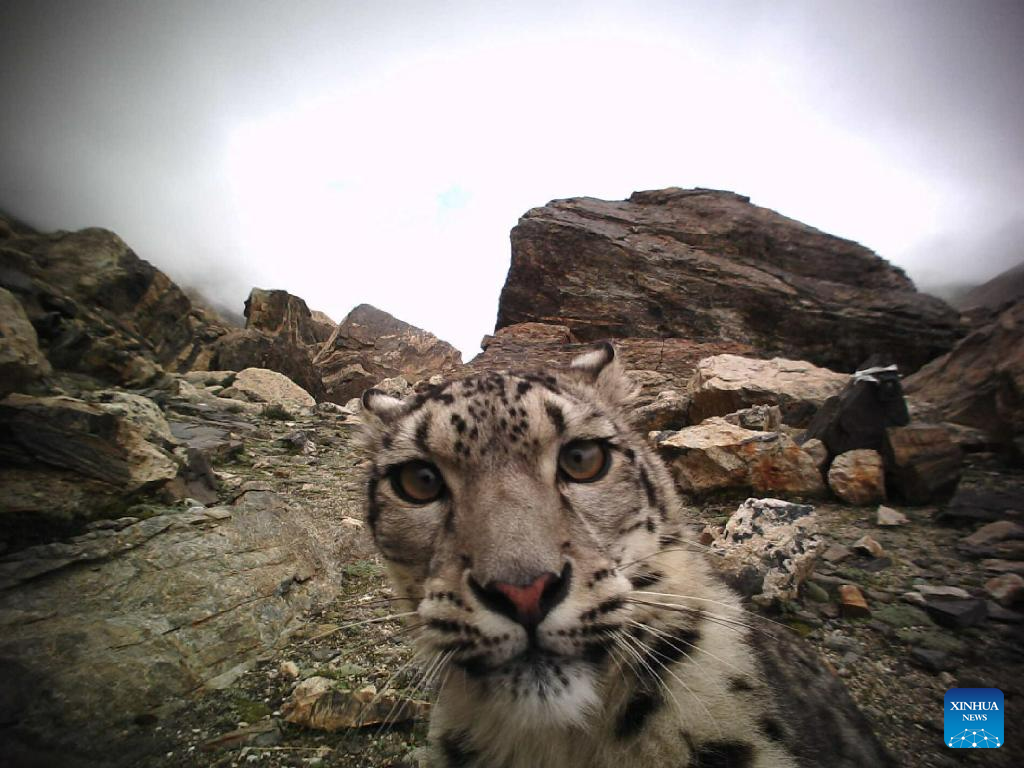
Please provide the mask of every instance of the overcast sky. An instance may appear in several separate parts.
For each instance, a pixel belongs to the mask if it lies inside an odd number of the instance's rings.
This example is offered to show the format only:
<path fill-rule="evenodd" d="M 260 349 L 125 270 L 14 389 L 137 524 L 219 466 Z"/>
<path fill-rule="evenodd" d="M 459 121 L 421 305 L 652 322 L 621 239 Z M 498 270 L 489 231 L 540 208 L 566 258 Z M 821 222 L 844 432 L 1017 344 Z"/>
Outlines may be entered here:
<path fill-rule="evenodd" d="M 365 301 L 453 342 L 469 358 L 492 327 L 509 259 L 508 231 L 526 210 L 557 198 L 583 195 L 619 200 L 638 189 L 699 186 L 729 189 L 823 230 L 857 240 L 908 271 L 921 286 L 986 279 L 1024 259 L 1024 1 L 932 0 L 773 2 L 449 2 L 4 0 L 0 7 L 0 208 L 44 229 L 106 226 L 174 278 L 240 310 L 250 286 L 287 289 L 337 320 Z"/>

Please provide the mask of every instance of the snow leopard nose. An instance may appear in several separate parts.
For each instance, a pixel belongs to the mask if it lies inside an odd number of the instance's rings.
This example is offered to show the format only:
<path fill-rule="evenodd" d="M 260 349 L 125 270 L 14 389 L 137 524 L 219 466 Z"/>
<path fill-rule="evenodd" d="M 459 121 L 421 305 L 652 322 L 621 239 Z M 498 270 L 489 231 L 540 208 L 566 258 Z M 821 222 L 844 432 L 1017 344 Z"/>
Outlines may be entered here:
<path fill-rule="evenodd" d="M 470 577 L 470 586 L 475 595 L 486 607 L 519 623 L 528 629 L 536 627 L 556 605 L 560 603 L 567 595 L 571 578 L 571 565 L 566 563 L 561 573 L 557 575 L 551 572 L 544 573 L 525 584 L 514 584 L 506 582 L 492 581 L 481 587 L 476 580 Z"/>

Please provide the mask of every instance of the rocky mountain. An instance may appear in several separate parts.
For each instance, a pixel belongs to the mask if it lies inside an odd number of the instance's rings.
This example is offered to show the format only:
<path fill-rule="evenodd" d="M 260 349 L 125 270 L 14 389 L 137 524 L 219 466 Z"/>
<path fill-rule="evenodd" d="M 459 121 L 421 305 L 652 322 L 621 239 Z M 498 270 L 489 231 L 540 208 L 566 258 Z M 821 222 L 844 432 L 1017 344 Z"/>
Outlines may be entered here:
<path fill-rule="evenodd" d="M 162 272 L 137 256 L 117 235 L 102 229 L 42 234 L 0 218 L 0 286 L 16 297 L 37 335 L 38 342 L 50 364 L 56 369 L 91 376 L 110 384 L 140 386 L 154 381 L 163 369 L 179 371 L 205 367 L 209 361 L 213 342 L 228 332 L 228 326 L 215 315 L 193 304 L 186 294 Z"/>
<path fill-rule="evenodd" d="M 995 443 L 1024 456 L 1024 298 L 1005 307 L 992 322 L 974 331 L 962 340 L 948 353 L 932 361 L 904 382 L 905 391 L 917 405 L 919 412 L 931 418 L 969 426 L 983 431 Z"/>
<path fill-rule="evenodd" d="M 749 202 L 748 198 L 734 193 L 703 189 L 636 192 L 626 201 L 610 202 L 585 197 L 555 201 L 526 213 L 512 231 L 512 261 L 498 307 L 497 328 L 532 321 L 567 326 L 582 342 L 606 338 L 684 338 L 703 343 L 727 342 L 755 347 L 763 354 L 806 360 L 841 371 L 851 371 L 875 352 L 890 355 L 908 373 L 950 349 L 960 335 L 957 312 L 940 300 L 917 292 L 905 274 L 862 246 L 827 234 Z"/>
<path fill-rule="evenodd" d="M 997 275 L 990 280 L 970 290 L 956 300 L 954 304 L 958 309 L 967 310 L 978 308 L 987 308 L 991 310 L 998 310 L 1008 303 L 1024 299 L 1024 262 Z"/>
<path fill-rule="evenodd" d="M 370 305 L 362 304 L 353 309 L 342 321 L 319 350 L 312 362 L 322 376 L 323 397 L 333 402 L 344 403 L 382 379 L 401 376 L 413 382 L 439 372 L 452 370 L 462 365 L 461 352 L 430 333 L 406 323 Z"/>
<path fill-rule="evenodd" d="M 615 204 L 587 199 L 557 202 L 528 213 L 513 233 L 513 260 L 495 331 L 467 365 L 451 345 L 370 305 L 359 305 L 338 324 L 286 291 L 254 289 L 245 305 L 245 328 L 223 321 L 105 230 L 46 234 L 0 219 L 0 763 L 32 766 L 322 766 L 387 768 L 418 764 L 430 692 L 412 652 L 363 523 L 364 459 L 355 436 L 358 406 L 343 405 L 369 385 L 406 395 L 438 375 L 562 364 L 598 337 L 611 337 L 639 390 L 633 421 L 667 463 L 722 574 L 756 605 L 805 636 L 838 672 L 903 765 L 935 748 L 935 697 L 953 685 L 1001 686 L 1011 701 L 1022 696 L 1019 645 L 1024 589 L 1023 477 L 1006 459 L 1020 460 L 1023 323 L 1019 303 L 958 342 L 955 312 L 915 291 L 905 276 L 865 249 L 793 222 L 728 192 L 664 190 Z M 877 385 L 845 374 L 871 353 L 888 351 L 906 367 L 928 363 L 905 382 L 914 419 L 879 426 L 875 443 L 840 453 L 804 432 L 832 404 L 841 420 L 848 394 Z M 1001 768 L 1021 764 L 1009 743 L 992 760 Z"/>

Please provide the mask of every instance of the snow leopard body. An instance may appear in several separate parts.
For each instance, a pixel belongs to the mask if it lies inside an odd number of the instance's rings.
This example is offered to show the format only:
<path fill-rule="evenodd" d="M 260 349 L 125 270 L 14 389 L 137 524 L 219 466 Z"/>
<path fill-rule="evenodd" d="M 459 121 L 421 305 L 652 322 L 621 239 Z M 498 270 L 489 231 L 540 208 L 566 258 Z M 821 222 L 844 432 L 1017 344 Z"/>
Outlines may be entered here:
<path fill-rule="evenodd" d="M 632 386 L 606 343 L 562 369 L 532 373 L 488 373 L 438 385 L 403 401 L 371 389 L 363 395 L 365 439 L 372 456 L 367 486 L 369 526 L 398 595 L 416 615 L 417 643 L 441 682 L 429 729 L 431 768 L 774 768 L 823 765 L 838 768 L 892 764 L 840 683 L 786 629 L 755 619 L 712 571 L 686 528 L 685 510 L 665 466 L 629 423 Z"/>

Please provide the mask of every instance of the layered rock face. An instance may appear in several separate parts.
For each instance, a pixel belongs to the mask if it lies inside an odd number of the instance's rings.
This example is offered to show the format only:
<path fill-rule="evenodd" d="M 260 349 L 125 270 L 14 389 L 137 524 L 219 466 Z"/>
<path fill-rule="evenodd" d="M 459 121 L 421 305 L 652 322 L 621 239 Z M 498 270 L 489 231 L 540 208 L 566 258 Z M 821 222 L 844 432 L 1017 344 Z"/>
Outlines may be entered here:
<path fill-rule="evenodd" d="M 566 325 L 580 341 L 629 337 L 679 337 L 707 343 L 726 342 L 751 345 L 767 356 L 778 355 L 850 372 L 873 353 L 891 354 L 905 372 L 914 370 L 952 347 L 958 336 L 958 314 L 941 300 L 917 292 L 906 275 L 861 245 L 826 234 L 767 209 L 752 205 L 746 197 L 722 191 L 670 189 L 635 193 L 626 201 L 612 202 L 583 198 L 556 201 L 529 211 L 512 231 L 512 262 L 499 304 L 497 328 L 527 321 Z"/>
<path fill-rule="evenodd" d="M 20 227 L 0 226 L 0 284 L 20 301 L 38 336 L 39 343 L 54 368 L 91 375 L 109 383 L 137 386 L 151 381 L 162 368 L 179 371 L 204 366 L 204 355 L 210 343 L 228 331 L 226 325 L 212 313 L 194 305 L 187 295 L 162 272 L 140 258 L 116 235 L 102 228 L 40 235 Z"/>
<path fill-rule="evenodd" d="M 362 304 L 353 309 L 338 326 L 313 360 L 322 380 L 323 399 L 338 403 L 345 403 L 382 379 L 400 376 L 413 381 L 461 366 L 461 352 L 434 335 L 406 323 L 370 305 Z"/>
<path fill-rule="evenodd" d="M 211 351 L 208 368 L 222 370 L 242 370 L 248 368 L 262 368 L 277 371 L 285 375 L 316 398 L 322 395 L 321 375 L 312 362 L 317 350 L 330 333 L 322 319 L 315 318 L 304 300 L 285 291 L 254 288 L 245 303 L 246 328 L 242 330 L 235 330 L 218 339 Z"/>
<path fill-rule="evenodd" d="M 972 333 L 961 341 L 950 353 L 935 360 L 904 381 L 904 390 L 921 413 L 931 418 L 967 425 L 983 430 L 997 443 L 1007 447 L 1014 445 L 1019 453 L 1024 453 L 1024 299 L 1008 306 L 994 322 Z"/>
<path fill-rule="evenodd" d="M 682 397 L 700 361 L 710 356 L 726 353 L 739 355 L 755 353 L 748 345 L 731 342 L 703 343 L 681 338 L 616 338 L 615 345 L 624 367 L 639 386 L 638 407 L 643 408 L 652 405 L 662 391 L 676 391 Z M 530 369 L 566 365 L 576 356 L 589 349 L 589 343 L 578 338 L 568 327 L 541 323 L 522 323 L 500 328 L 492 335 L 486 336 L 481 345 L 484 351 L 467 363 L 466 370 L 473 372 L 507 369 Z M 687 395 L 686 401 L 678 406 L 684 417 L 690 400 Z M 663 429 L 668 425 L 655 425 L 650 429 Z M 683 426 L 682 421 L 672 426 Z"/>

